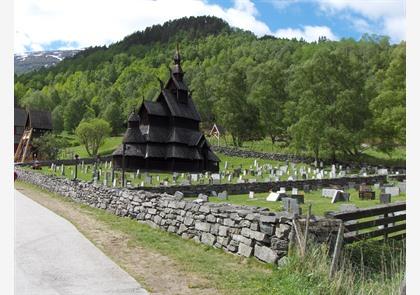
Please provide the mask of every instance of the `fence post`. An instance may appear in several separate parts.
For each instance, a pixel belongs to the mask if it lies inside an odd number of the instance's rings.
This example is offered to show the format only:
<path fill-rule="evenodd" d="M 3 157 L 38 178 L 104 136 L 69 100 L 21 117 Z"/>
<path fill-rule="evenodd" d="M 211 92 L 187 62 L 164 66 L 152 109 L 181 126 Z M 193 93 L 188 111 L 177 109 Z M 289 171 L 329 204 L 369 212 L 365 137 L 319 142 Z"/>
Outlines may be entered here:
<path fill-rule="evenodd" d="M 339 230 L 338 230 L 336 242 L 333 256 L 330 271 L 329 276 L 330 280 L 334 275 L 336 271 L 341 252 L 342 245 L 343 239 L 344 229 L 344 225 L 343 221 L 340 221 Z"/>
<path fill-rule="evenodd" d="M 305 227 L 304 238 L 303 245 L 302 254 L 305 255 L 307 245 L 308 235 L 309 227 L 309 223 L 311 212 L 311 208 L 312 204 L 309 204 L 308 208 L 308 212 L 307 213 Z"/>
<path fill-rule="evenodd" d="M 388 239 L 388 234 L 389 233 L 385 232 L 384 237 L 384 242 L 386 243 Z M 384 224 L 384 227 L 385 231 L 387 227 L 388 229 L 388 224 Z M 387 218 L 388 217 L 388 213 L 385 213 L 384 216 L 384 218 Z"/>

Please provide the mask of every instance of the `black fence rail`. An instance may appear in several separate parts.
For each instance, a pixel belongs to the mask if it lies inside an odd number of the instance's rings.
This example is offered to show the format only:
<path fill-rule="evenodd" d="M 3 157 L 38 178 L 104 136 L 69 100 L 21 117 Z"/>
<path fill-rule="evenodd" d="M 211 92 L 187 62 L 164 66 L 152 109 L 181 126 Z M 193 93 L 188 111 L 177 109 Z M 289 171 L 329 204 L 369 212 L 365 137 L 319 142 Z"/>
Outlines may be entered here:
<path fill-rule="evenodd" d="M 352 243 L 357 241 L 370 239 L 379 237 L 387 240 L 388 238 L 399 239 L 404 239 L 406 234 L 406 202 L 397 202 L 396 203 L 380 205 L 373 207 L 349 211 L 326 213 L 327 217 L 339 219 L 343 221 L 344 227 L 344 232 L 343 239 L 344 243 Z"/>

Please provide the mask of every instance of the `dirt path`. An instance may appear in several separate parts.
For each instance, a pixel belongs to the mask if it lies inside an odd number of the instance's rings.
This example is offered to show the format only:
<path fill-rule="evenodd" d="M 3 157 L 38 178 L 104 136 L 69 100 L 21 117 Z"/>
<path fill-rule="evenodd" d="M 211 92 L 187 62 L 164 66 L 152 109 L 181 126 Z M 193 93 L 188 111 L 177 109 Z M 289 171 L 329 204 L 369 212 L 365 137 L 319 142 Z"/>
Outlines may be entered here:
<path fill-rule="evenodd" d="M 91 241 L 103 252 L 124 269 L 148 290 L 152 294 L 195 294 L 199 295 L 210 294 L 220 294 L 217 290 L 211 287 L 211 282 L 194 274 L 188 273 L 181 271 L 178 263 L 173 260 L 154 251 L 137 246 L 133 246 L 133 243 L 129 243 L 131 237 L 121 232 L 110 229 L 106 224 L 96 219 L 74 204 L 61 201 L 51 197 L 47 194 L 39 191 L 31 190 L 20 185 L 16 184 L 14 188 L 40 204 L 70 221 Z"/>

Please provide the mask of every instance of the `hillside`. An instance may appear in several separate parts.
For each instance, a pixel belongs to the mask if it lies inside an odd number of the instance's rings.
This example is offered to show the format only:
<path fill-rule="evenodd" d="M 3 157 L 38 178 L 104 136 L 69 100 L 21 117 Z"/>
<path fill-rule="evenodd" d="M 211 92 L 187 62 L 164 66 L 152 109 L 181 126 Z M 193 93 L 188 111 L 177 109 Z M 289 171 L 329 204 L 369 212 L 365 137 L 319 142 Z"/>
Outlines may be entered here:
<path fill-rule="evenodd" d="M 124 130 L 123 124 L 132 108 L 139 105 L 143 99 L 149 100 L 154 99 L 160 87 L 158 79 L 166 80 L 176 45 L 179 44 L 186 81 L 192 91 L 192 97 L 201 115 L 204 129 L 216 123 L 231 135 L 234 145 L 240 146 L 247 141 L 269 138 L 273 144 L 280 145 L 298 153 L 309 153 L 317 157 L 359 157 L 367 146 L 389 153 L 395 148 L 405 146 L 405 42 L 392 46 L 387 36 L 366 35 L 358 41 L 351 39 L 332 41 L 322 38 L 317 42 L 308 43 L 302 40 L 279 39 L 269 36 L 258 38 L 250 32 L 232 28 L 223 20 L 213 17 L 191 17 L 175 20 L 137 32 L 110 46 L 88 48 L 52 67 L 45 68 L 18 76 L 15 82 L 15 104 L 51 111 L 55 130 L 72 132 L 81 120 L 100 116 L 108 121 L 116 135 Z"/>
<path fill-rule="evenodd" d="M 44 51 L 30 52 L 19 54 L 14 54 L 14 72 L 18 75 L 39 69 L 46 68 L 57 65 L 61 61 L 66 58 L 72 57 L 81 50 L 56 50 L 54 51 Z"/>

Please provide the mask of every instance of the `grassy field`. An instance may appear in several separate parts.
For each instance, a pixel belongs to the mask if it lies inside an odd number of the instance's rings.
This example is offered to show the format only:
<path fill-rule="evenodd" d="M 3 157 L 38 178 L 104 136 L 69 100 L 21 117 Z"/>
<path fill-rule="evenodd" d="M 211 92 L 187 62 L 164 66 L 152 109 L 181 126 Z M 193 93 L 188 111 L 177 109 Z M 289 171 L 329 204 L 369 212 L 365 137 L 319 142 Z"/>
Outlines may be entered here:
<path fill-rule="evenodd" d="M 145 187 L 155 186 L 166 180 L 171 185 L 183 183 L 181 182 L 187 179 L 187 174 L 179 173 L 179 178 L 173 183 L 173 173 L 168 173 L 148 172 L 147 175 L 153 178 L 152 184 L 148 184 L 146 181 L 146 173 L 142 172 L 138 174 L 135 172 L 126 172 L 126 179 L 130 182 L 132 186 L 139 186 L 142 182 Z M 221 154 L 218 154 L 221 160 L 220 169 L 221 172 L 232 173 L 234 169 L 240 168 L 249 170 L 254 163 L 254 159 L 248 158 L 232 157 Z M 78 179 L 89 181 L 93 180 L 93 173 L 94 165 L 78 165 Z M 260 182 L 270 180 L 270 175 L 268 169 L 263 169 L 261 176 L 248 174 L 246 175 L 241 175 L 243 180 L 247 180 L 254 179 Z M 277 161 L 258 159 L 257 163 L 260 166 L 270 165 L 274 167 L 286 166 L 286 163 Z M 60 168 L 54 171 L 49 167 L 44 167 L 39 171 L 46 174 L 61 176 Z M 74 178 L 75 165 L 65 166 L 65 177 L 70 178 Z M 311 168 L 313 172 L 315 167 L 300 163 L 294 165 L 296 172 L 301 168 Z M 111 172 L 111 168 L 109 166 L 105 167 L 103 163 L 98 166 L 100 167 L 102 172 L 102 181 L 106 172 Z M 121 186 L 121 175 L 120 171 L 116 171 L 116 177 L 118 181 L 117 186 Z M 282 176 L 278 176 L 279 180 L 287 180 L 290 175 L 288 174 L 283 174 Z M 203 173 L 203 183 L 208 183 L 209 173 L 206 177 Z M 228 177 L 223 177 L 220 183 L 228 183 Z M 239 177 L 232 177 L 231 183 L 236 183 Z M 192 184 L 200 184 L 200 180 L 196 181 L 191 181 Z M 225 171 L 224 167 L 226 161 L 229 165 Z M 292 168 L 292 164 L 289 164 L 289 171 L 291 174 Z M 324 168 L 324 171 L 329 172 L 330 168 Z M 274 176 L 271 176 L 271 180 L 275 180 Z M 108 186 L 113 185 L 108 182 Z M 297 178 L 294 174 L 293 177 Z M 157 179 L 159 176 L 159 182 Z"/>
<path fill-rule="evenodd" d="M 323 216 L 326 211 L 339 211 L 341 204 L 353 204 L 360 208 L 365 208 L 380 204 L 379 199 L 380 193 L 380 189 L 375 189 L 376 199 L 374 200 L 359 200 L 358 193 L 354 188 L 347 191 L 351 193 L 350 202 L 342 202 L 331 204 L 331 198 L 322 197 L 321 190 L 313 191 L 304 194 L 305 203 L 301 205 L 303 215 L 307 212 L 309 204 L 311 204 L 311 208 L 312 214 L 319 216 Z M 220 203 L 224 202 L 239 205 L 244 205 L 268 208 L 272 211 L 283 211 L 283 202 L 271 202 L 266 200 L 268 193 L 254 193 L 254 199 L 249 199 L 248 194 L 238 195 L 233 195 L 229 196 L 227 201 L 214 197 L 209 198 L 209 202 Z M 406 197 L 405 193 L 402 193 L 398 196 L 392 197 L 392 202 L 405 201 Z"/>
<path fill-rule="evenodd" d="M 405 166 L 406 152 L 405 146 L 396 149 L 388 155 L 372 148 L 366 149 L 360 157 L 359 159 L 346 159 L 349 160 L 356 161 L 356 160 L 374 165 L 390 165 Z M 293 153 L 293 151 L 281 143 L 276 142 L 274 145 L 269 138 L 257 141 L 244 141 L 242 148 L 243 149 L 266 152 L 279 153 Z M 64 137 L 71 143 L 71 147 L 65 149 L 61 156 L 63 158 L 70 158 L 74 156 L 74 154 L 78 154 L 82 157 L 88 157 L 88 154 L 83 146 L 79 145 L 75 136 L 64 132 Z M 121 144 L 122 136 L 114 136 L 106 139 L 104 145 L 100 147 L 99 152 L 100 155 L 104 155 L 111 154 L 116 149 L 119 144 Z M 233 147 L 233 144 L 231 136 L 226 136 L 226 142 L 222 139 L 220 139 L 220 145 Z M 217 146 L 218 143 L 216 138 L 212 137 L 207 138 L 212 145 Z M 313 156 L 309 153 L 302 151 L 302 155 Z"/>
<path fill-rule="evenodd" d="M 245 258 L 229 254 L 221 250 L 196 243 L 190 240 L 183 240 L 179 236 L 141 224 L 131 219 L 118 217 L 102 210 L 79 204 L 55 194 L 48 193 L 32 185 L 17 181 L 17 185 L 44 192 L 51 198 L 55 198 L 69 204 L 109 226 L 112 230 L 122 232 L 130 237 L 129 243 L 133 246 L 138 246 L 158 252 L 177 261 L 182 269 L 187 274 L 196 274 L 207 279 L 217 289 L 223 294 L 253 294 L 334 295 L 375 294 L 399 294 L 398 289 L 404 276 L 405 266 L 405 246 L 403 242 L 391 243 L 386 244 L 374 242 L 357 243 L 345 248 L 344 255 L 345 259 L 339 272 L 330 281 L 328 274 L 331 259 L 326 252 L 326 247 L 317 245 L 311 246 L 306 256 L 302 258 L 292 252 L 283 266 L 279 268 L 261 263 L 254 258 Z"/>

